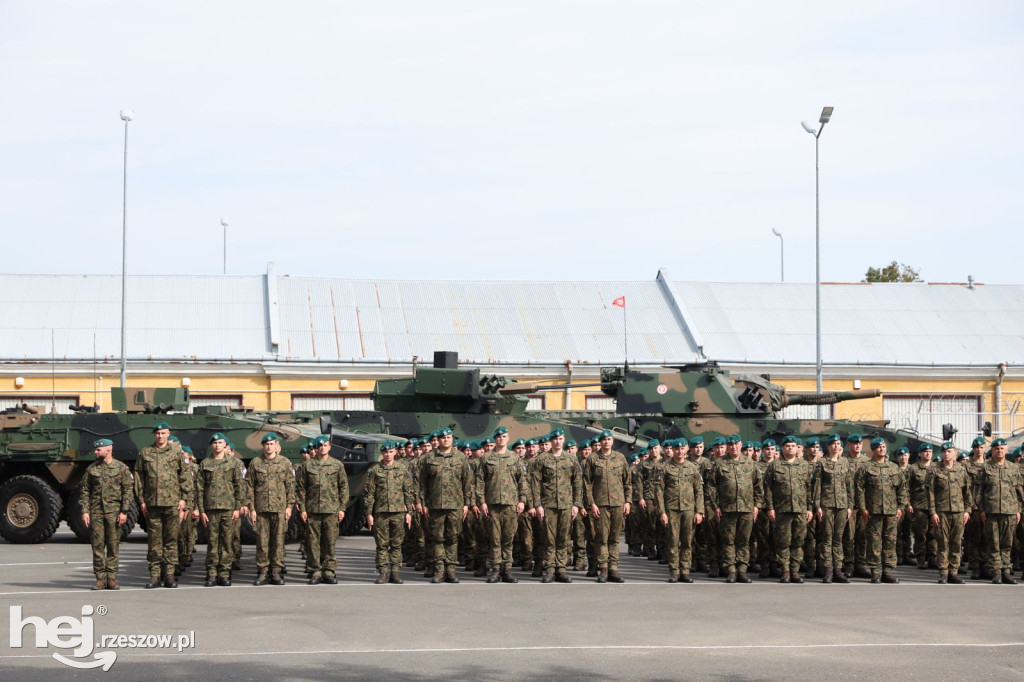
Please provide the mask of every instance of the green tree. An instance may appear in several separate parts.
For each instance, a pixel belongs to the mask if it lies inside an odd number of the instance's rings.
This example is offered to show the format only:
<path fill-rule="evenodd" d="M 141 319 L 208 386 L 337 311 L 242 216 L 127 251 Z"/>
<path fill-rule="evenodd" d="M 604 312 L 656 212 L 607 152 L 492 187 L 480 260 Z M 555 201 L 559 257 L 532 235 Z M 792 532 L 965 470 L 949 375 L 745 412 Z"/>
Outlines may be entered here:
<path fill-rule="evenodd" d="M 920 282 L 919 271 L 906 264 L 898 263 L 894 260 L 888 265 L 879 268 L 869 267 L 865 277 L 864 282 Z"/>

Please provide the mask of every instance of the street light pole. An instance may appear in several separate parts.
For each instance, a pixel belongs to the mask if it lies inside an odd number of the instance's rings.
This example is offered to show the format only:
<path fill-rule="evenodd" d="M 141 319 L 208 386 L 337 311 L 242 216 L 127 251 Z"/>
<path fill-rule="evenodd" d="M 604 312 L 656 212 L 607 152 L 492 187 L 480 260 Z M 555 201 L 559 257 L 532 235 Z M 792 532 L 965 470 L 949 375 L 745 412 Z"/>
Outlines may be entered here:
<path fill-rule="evenodd" d="M 128 124 L 134 117 L 133 111 L 129 109 L 122 109 L 119 116 L 124 123 L 124 153 L 123 176 L 123 209 L 122 244 L 122 263 L 121 322 L 121 346 L 120 369 L 120 385 L 122 389 L 126 388 L 126 293 L 127 241 L 127 158 Z"/>
<path fill-rule="evenodd" d="M 819 139 L 824 127 L 830 120 L 834 107 L 827 106 L 823 108 L 819 121 L 820 126 L 816 129 L 805 122 L 800 123 L 804 130 L 815 137 L 815 258 L 816 276 L 815 289 L 816 341 L 816 388 L 818 393 L 822 393 L 821 306 L 820 247 L 820 213 L 819 170 Z M 818 419 L 824 419 L 824 405 L 818 405 Z"/>
<path fill-rule="evenodd" d="M 222 217 L 220 220 L 220 224 L 222 225 L 223 229 L 223 274 L 226 274 L 226 262 L 227 240 L 227 229 L 229 225 L 228 219 Z"/>
<path fill-rule="evenodd" d="M 772 233 L 780 239 L 780 282 L 784 282 L 784 242 L 782 233 L 776 229 L 772 227 Z"/>

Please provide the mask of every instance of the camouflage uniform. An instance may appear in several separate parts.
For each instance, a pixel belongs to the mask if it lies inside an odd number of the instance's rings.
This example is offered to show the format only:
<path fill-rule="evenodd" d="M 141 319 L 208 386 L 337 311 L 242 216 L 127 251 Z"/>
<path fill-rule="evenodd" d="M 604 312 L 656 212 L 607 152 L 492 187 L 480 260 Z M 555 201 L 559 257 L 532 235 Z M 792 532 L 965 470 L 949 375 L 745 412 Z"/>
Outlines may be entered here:
<path fill-rule="evenodd" d="M 759 470 L 750 459 L 742 456 L 734 460 L 726 455 L 714 462 L 706 489 L 713 508 L 721 511 L 720 533 L 722 554 L 720 558 L 721 566 L 729 573 L 745 573 L 749 564 L 749 538 L 753 528 L 753 513 L 755 508 L 762 506 L 762 480 Z"/>
<path fill-rule="evenodd" d="M 884 458 L 880 463 L 870 459 L 860 466 L 855 476 L 856 508 L 868 511 L 869 517 L 866 522 L 867 544 L 867 567 L 871 570 L 872 581 L 877 581 L 879 572 L 889 578 L 896 565 L 895 547 L 897 528 L 897 513 L 904 510 L 909 502 L 905 480 L 898 466 Z"/>
<path fill-rule="evenodd" d="M 853 469 L 848 458 L 840 456 L 834 461 L 825 457 L 817 463 L 812 496 L 812 508 L 823 515 L 818 540 L 818 556 L 824 560 L 826 578 L 831 579 L 832 575 L 842 571 L 844 563 L 843 538 L 855 497 Z"/>
<path fill-rule="evenodd" d="M 530 535 L 532 542 L 532 554 L 529 558 L 533 560 L 533 575 L 538 576 L 542 575 L 547 546 L 547 530 L 544 521 L 538 516 L 528 517 L 530 528 Z M 532 480 L 533 470 L 542 453 L 530 461 L 527 467 L 527 481 Z M 536 507 L 540 502 L 533 496 L 533 502 Z"/>
<path fill-rule="evenodd" d="M 618 577 L 619 555 L 619 537 L 622 530 L 624 514 L 624 505 L 632 499 L 631 477 L 629 467 L 624 457 L 615 451 L 605 455 L 598 451 L 587 459 L 583 466 L 584 498 L 589 511 L 595 505 L 599 508 L 600 514 L 594 521 L 598 554 L 597 559 L 599 571 L 606 572 L 609 577 Z"/>
<path fill-rule="evenodd" d="M 774 548 L 773 525 L 767 514 L 760 514 L 754 524 L 754 530 L 752 535 L 755 539 L 756 553 L 753 557 L 760 566 L 760 577 L 765 578 L 769 577 L 773 563 L 778 563 Z M 757 461 L 756 464 L 763 479 L 770 462 L 762 461 Z"/>
<path fill-rule="evenodd" d="M 402 561 L 402 546 L 406 531 L 405 519 L 407 514 L 412 514 L 414 510 L 415 498 L 413 491 L 413 482 L 407 468 L 396 461 L 390 466 L 378 461 L 368 470 L 364 486 L 363 503 L 366 513 L 374 517 L 373 533 L 376 546 L 376 568 L 381 572 L 388 571 L 394 576 L 399 572 Z"/>
<path fill-rule="evenodd" d="M 844 573 L 848 576 L 858 573 L 862 574 L 867 573 L 867 547 L 866 536 L 867 522 L 859 512 L 861 510 L 855 506 L 855 517 L 848 522 L 843 537 Z M 842 455 L 851 465 L 851 472 L 855 480 L 859 469 L 869 460 L 864 455 L 854 458 L 844 454 Z M 858 498 L 855 497 L 854 504 Z"/>
<path fill-rule="evenodd" d="M 198 528 L 198 520 L 193 513 L 198 509 L 197 498 L 197 486 L 196 481 L 198 470 L 198 465 L 194 459 L 189 459 L 187 464 L 193 483 L 193 493 L 186 501 L 185 516 L 181 523 L 178 546 L 179 558 L 179 569 L 182 569 L 191 562 L 191 558 L 194 551 Z"/>
<path fill-rule="evenodd" d="M 544 508 L 543 522 L 546 534 L 544 568 L 549 573 L 553 571 L 559 575 L 565 575 L 569 545 L 569 533 L 572 516 L 572 508 L 582 506 L 582 488 L 581 471 L 576 458 L 564 453 L 558 456 L 550 452 L 539 455 L 532 469 L 530 480 L 532 495 L 538 508 Z"/>
<path fill-rule="evenodd" d="M 705 520 L 698 529 L 698 555 L 702 547 L 703 560 L 711 576 L 717 576 L 724 562 L 720 529 L 720 521 L 715 515 L 709 491 L 714 485 L 712 477 L 716 460 L 709 457 L 703 457 L 700 463 L 705 491 L 705 498 L 707 502 L 707 507 L 705 511 Z"/>
<path fill-rule="evenodd" d="M 97 580 L 115 579 L 119 569 L 119 548 L 121 533 L 117 522 L 119 513 L 127 513 L 132 502 L 133 490 L 132 474 L 125 464 L 115 459 L 109 463 L 98 461 L 88 466 L 83 478 L 80 501 L 82 512 L 90 514 L 90 537 L 93 555 L 93 570 Z"/>
<path fill-rule="evenodd" d="M 514 544 L 514 562 L 518 565 L 522 565 L 526 571 L 532 568 L 534 548 L 533 537 L 533 524 L 531 518 L 527 513 L 519 516 L 516 540 Z M 531 460 L 521 459 L 520 462 L 527 481 L 529 480 Z M 526 506 L 526 510 L 535 509 L 535 504 L 532 495 L 532 491 L 529 491 Z"/>
<path fill-rule="evenodd" d="M 781 565 L 784 579 L 791 577 L 793 581 L 800 581 L 799 574 L 803 554 L 808 512 L 812 510 L 812 493 L 811 466 L 804 458 L 797 456 L 788 462 L 783 456 L 771 462 L 764 476 L 764 494 L 766 509 L 776 511 L 775 532 L 775 552 Z"/>
<path fill-rule="evenodd" d="M 972 578 L 976 579 L 980 578 L 981 569 L 985 561 L 984 527 L 981 521 L 981 511 L 974 507 L 971 511 L 970 519 L 964 530 L 965 552 L 969 570 L 972 572 Z M 973 492 L 979 474 L 985 463 L 984 459 L 977 461 L 969 458 L 962 463 L 968 475 Z"/>
<path fill-rule="evenodd" d="M 452 576 L 458 563 L 458 542 L 462 524 L 464 508 L 468 506 L 473 497 L 474 479 L 468 462 L 463 454 L 452 449 L 447 452 L 434 450 L 424 457 L 421 470 L 420 495 L 429 512 L 427 523 L 435 567 L 438 571 L 442 568 Z"/>
<path fill-rule="evenodd" d="M 932 467 L 930 459 L 924 461 L 919 460 L 909 466 L 908 489 L 910 504 L 914 511 L 911 522 L 914 544 L 913 550 L 916 557 L 918 568 L 925 569 L 930 564 L 934 566 L 937 544 L 931 521 L 931 511 L 929 505 L 928 481 Z"/>
<path fill-rule="evenodd" d="M 242 521 L 241 517 L 237 520 L 233 521 L 233 531 L 231 544 L 233 559 L 232 568 L 236 570 L 241 570 L 241 527 Z M 232 458 L 236 461 L 239 472 L 243 480 L 243 493 L 245 501 L 251 499 L 252 493 L 251 487 L 246 476 L 247 470 L 241 458 L 237 453 L 233 453 Z"/>
<path fill-rule="evenodd" d="M 951 468 L 940 463 L 932 468 L 927 485 L 928 507 L 940 519 L 936 531 L 938 550 L 936 561 L 940 574 L 940 580 L 945 580 L 948 574 L 951 579 L 955 579 L 960 562 L 965 513 L 973 507 L 973 500 L 970 479 L 965 468 L 961 465 L 954 462 Z"/>
<path fill-rule="evenodd" d="M 704 487 L 699 468 L 692 462 L 685 459 L 679 463 L 671 459 L 657 469 L 645 490 L 645 497 L 650 494 L 653 504 L 650 511 L 660 520 L 661 513 L 667 515 L 666 547 L 667 561 L 671 578 L 689 575 L 692 563 L 692 544 L 695 525 L 694 514 L 703 514 L 705 507 Z"/>
<path fill-rule="evenodd" d="M 427 559 L 426 544 L 426 527 L 423 516 L 418 513 L 413 513 L 412 523 L 406 535 L 406 546 L 404 551 L 408 565 L 418 570 L 425 569 Z M 422 458 L 418 457 L 414 459 L 404 460 L 412 483 L 414 503 L 418 505 L 422 503 L 419 494 L 419 483 L 421 462 Z"/>
<path fill-rule="evenodd" d="M 151 580 L 158 580 L 161 576 L 168 581 L 173 581 L 175 569 L 178 565 L 178 538 L 180 529 L 179 502 L 190 498 L 192 494 L 192 477 L 180 448 L 176 443 L 168 442 L 164 447 L 148 446 L 140 450 L 135 469 L 135 494 L 146 506 L 148 541 L 147 558 Z"/>
<path fill-rule="evenodd" d="M 233 554 L 231 546 L 234 524 L 233 514 L 246 502 L 246 490 L 240 468 L 234 458 L 227 456 L 219 458 L 208 456 L 199 465 L 196 479 L 198 510 L 208 517 L 207 531 L 208 535 L 207 555 L 205 567 L 208 579 L 230 579 Z"/>
<path fill-rule="evenodd" d="M 635 508 L 640 506 L 635 504 L 634 509 L 639 512 L 638 521 L 641 525 L 642 533 L 641 543 L 643 551 L 649 559 L 657 556 L 664 548 L 663 526 L 660 522 L 659 515 L 654 512 L 653 488 L 648 485 L 648 481 L 652 481 L 658 478 L 661 469 L 665 464 L 664 460 L 654 460 L 649 458 L 639 465 L 639 480 L 634 481 L 634 496 L 638 500 L 643 499 L 647 508 Z"/>
<path fill-rule="evenodd" d="M 347 474 L 341 461 L 329 456 L 325 459 L 313 458 L 303 463 L 297 472 L 295 495 L 300 512 L 306 512 L 306 522 L 309 529 L 309 542 L 306 571 L 313 577 L 333 578 L 336 574 L 337 562 L 335 553 L 339 530 L 339 513 L 346 510 L 349 498 L 349 487 Z"/>
<path fill-rule="evenodd" d="M 257 514 L 256 529 L 257 534 L 256 561 L 258 571 L 262 576 L 269 568 L 277 575 L 284 566 L 284 542 L 287 525 L 286 513 L 295 503 L 295 479 L 289 460 L 280 454 L 270 459 L 264 455 L 254 458 L 247 469 L 245 479 L 248 484 L 251 506 Z"/>
<path fill-rule="evenodd" d="M 896 552 L 897 552 L 897 562 L 908 564 L 912 563 L 913 551 L 913 517 L 908 514 L 904 514 L 901 518 L 898 524 Z M 908 486 L 911 469 L 909 465 L 901 468 Z"/>
<path fill-rule="evenodd" d="M 519 457 L 513 452 L 493 452 L 482 458 L 476 483 L 476 505 L 488 505 L 489 543 L 490 555 L 488 565 L 493 579 L 495 571 L 503 575 L 510 575 L 512 564 L 512 549 L 518 526 L 517 504 L 523 503 L 525 508 L 531 497 L 530 487 Z"/>
<path fill-rule="evenodd" d="M 985 515 L 984 532 L 986 555 L 986 564 L 994 579 L 998 579 L 1002 573 L 1009 573 L 1013 570 L 1010 555 L 1013 532 L 1024 503 L 1024 493 L 1020 468 L 1009 462 L 1004 462 L 1001 466 L 989 460 L 981 468 L 975 480 L 974 495 L 974 506 Z"/>

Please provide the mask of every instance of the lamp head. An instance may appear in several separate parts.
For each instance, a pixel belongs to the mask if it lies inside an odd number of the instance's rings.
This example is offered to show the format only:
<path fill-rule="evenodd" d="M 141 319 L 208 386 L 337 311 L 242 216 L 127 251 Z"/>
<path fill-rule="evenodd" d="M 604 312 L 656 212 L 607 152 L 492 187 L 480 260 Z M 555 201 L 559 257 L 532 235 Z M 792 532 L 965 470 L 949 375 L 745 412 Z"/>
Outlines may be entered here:
<path fill-rule="evenodd" d="M 806 132 L 816 136 L 817 130 L 813 127 L 806 121 L 801 121 L 801 125 Z"/>
<path fill-rule="evenodd" d="M 131 109 L 121 109 L 120 112 L 120 117 L 123 121 L 128 122 L 133 120 L 134 114 Z"/>
<path fill-rule="evenodd" d="M 782 238 L 782 234 L 775 228 L 771 228 L 772 233 L 776 236 L 780 238 Z"/>
<path fill-rule="evenodd" d="M 834 108 L 835 107 L 827 106 L 823 108 L 819 121 L 823 125 L 828 123 L 832 115 Z"/>
<path fill-rule="evenodd" d="M 229 225 L 229 220 L 225 218 L 221 218 L 220 220 L 220 224 L 226 229 Z"/>

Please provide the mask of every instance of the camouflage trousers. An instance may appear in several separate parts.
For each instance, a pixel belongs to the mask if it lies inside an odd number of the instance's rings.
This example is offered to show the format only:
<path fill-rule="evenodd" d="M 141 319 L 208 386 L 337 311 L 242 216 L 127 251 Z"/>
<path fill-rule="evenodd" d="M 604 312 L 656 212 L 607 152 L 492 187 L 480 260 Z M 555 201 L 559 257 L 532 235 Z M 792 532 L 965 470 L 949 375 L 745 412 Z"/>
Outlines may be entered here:
<path fill-rule="evenodd" d="M 939 512 L 939 524 L 935 531 L 937 546 L 936 560 L 940 574 L 944 576 L 947 572 L 956 572 L 960 565 L 964 527 L 963 512 Z"/>
<path fill-rule="evenodd" d="M 619 538 L 622 532 L 624 519 L 624 508 L 620 506 L 607 507 L 601 506 L 599 517 L 594 520 L 597 549 L 597 563 L 599 569 L 619 570 Z"/>
<path fill-rule="evenodd" d="M 205 567 L 207 576 L 211 578 L 230 578 L 233 553 L 231 546 L 234 528 L 233 512 L 229 510 L 207 510 L 206 514 L 209 520 L 207 528 L 208 540 Z"/>
<path fill-rule="evenodd" d="M 525 513 L 518 517 L 518 525 L 516 538 L 514 548 L 514 557 L 518 558 L 521 562 L 531 561 L 533 556 L 533 543 L 532 522 L 531 517 Z"/>
<path fill-rule="evenodd" d="M 183 561 L 193 553 L 198 531 L 198 519 L 194 518 L 192 510 L 186 509 L 186 514 L 185 519 L 181 521 L 178 544 L 179 561 Z"/>
<path fill-rule="evenodd" d="M 783 571 L 788 571 L 792 573 L 799 573 L 801 561 L 803 560 L 804 548 L 808 525 L 805 512 L 799 512 L 777 512 L 774 530 L 775 548 L 775 553 Z"/>
<path fill-rule="evenodd" d="M 407 561 L 417 562 L 425 559 L 425 536 L 422 516 L 418 513 L 412 512 L 412 522 L 405 535 L 405 539 L 403 547 L 403 555 Z"/>
<path fill-rule="evenodd" d="M 964 530 L 964 534 L 966 558 L 971 570 L 977 569 L 985 563 L 984 559 L 985 553 L 984 526 L 981 521 L 980 512 L 975 511 L 971 514 L 970 519 Z"/>
<path fill-rule="evenodd" d="M 914 541 L 914 552 L 919 566 L 925 565 L 929 560 L 933 560 L 936 554 L 937 544 L 934 529 L 928 511 L 915 508 L 915 512 L 912 517 L 912 525 Z"/>
<path fill-rule="evenodd" d="M 756 540 L 757 555 L 755 555 L 757 562 L 761 565 L 762 569 L 766 569 L 771 562 L 777 561 L 774 548 L 773 527 L 771 521 L 766 514 L 759 514 L 758 518 L 754 525 L 753 536 Z"/>
<path fill-rule="evenodd" d="M 984 533 L 986 549 L 986 566 L 996 575 L 1003 571 L 1012 571 L 1011 551 L 1013 540 L 1014 529 L 1017 523 L 1016 515 L 1006 514 L 987 514 L 984 529 Z"/>
<path fill-rule="evenodd" d="M 513 560 L 512 555 L 514 542 L 518 526 L 519 517 L 516 512 L 516 506 L 510 505 L 494 505 L 489 507 L 487 520 L 490 535 L 489 548 L 490 553 L 488 567 L 492 570 L 499 570 L 504 573 L 510 572 Z"/>
<path fill-rule="evenodd" d="M 472 518 L 472 527 L 475 537 L 475 551 L 472 557 L 475 561 L 478 567 L 485 567 L 490 558 L 491 554 L 491 545 L 492 539 L 489 519 L 481 513 L 479 517 Z"/>
<path fill-rule="evenodd" d="M 459 541 L 459 563 L 471 560 L 476 555 L 476 545 L 477 537 L 474 531 L 474 524 L 475 518 L 471 510 L 462 525 Z"/>
<path fill-rule="evenodd" d="M 806 529 L 802 549 L 802 556 L 801 561 L 806 563 L 808 572 L 813 572 L 815 569 L 814 563 L 816 559 L 820 561 L 824 558 L 817 555 L 817 538 L 819 531 L 819 525 L 816 516 L 813 516 L 811 521 L 806 524 Z"/>
<path fill-rule="evenodd" d="M 597 548 L 595 531 L 592 517 L 582 507 L 573 525 L 574 539 L 574 554 L 577 565 L 577 569 L 581 569 L 588 564 L 593 567 L 597 567 Z"/>
<path fill-rule="evenodd" d="M 847 524 L 843 537 L 844 568 L 851 569 L 855 566 L 859 568 L 867 567 L 867 523 L 855 509 L 855 516 Z"/>
<path fill-rule="evenodd" d="M 895 515 L 871 514 L 866 523 L 866 566 L 875 575 L 878 571 L 889 572 L 894 571 L 896 564 L 896 551 L 895 551 L 898 522 Z"/>
<path fill-rule="evenodd" d="M 327 576 L 332 576 L 336 573 L 337 563 L 335 552 L 340 526 L 337 512 L 331 513 L 307 513 L 307 523 L 309 531 L 309 545 L 307 555 L 306 570 L 314 576 L 322 575 Z"/>
<path fill-rule="evenodd" d="M 173 572 L 178 565 L 178 540 L 180 528 L 179 513 L 177 507 L 147 507 L 147 516 L 148 550 L 147 555 L 150 577 L 155 578 L 173 576 Z"/>
<path fill-rule="evenodd" d="M 533 517 L 531 520 L 533 544 L 533 553 L 532 557 L 535 564 L 543 565 L 543 562 L 546 555 L 547 539 L 547 530 L 544 521 L 537 517 Z"/>
<path fill-rule="evenodd" d="M 705 560 L 709 567 L 716 566 L 725 567 L 725 560 L 723 554 L 723 546 L 721 532 L 721 523 L 715 516 L 713 510 L 706 517 L 705 523 L 701 524 L 704 528 L 705 552 Z"/>
<path fill-rule="evenodd" d="M 459 538 L 463 524 L 462 509 L 429 509 L 428 535 L 433 553 L 432 557 L 436 570 L 447 569 L 455 569 L 459 562 L 458 556 Z"/>
<path fill-rule="evenodd" d="M 233 522 L 233 535 L 231 541 L 231 545 L 233 560 L 240 561 L 241 557 L 241 549 L 242 545 L 241 540 L 241 519 L 240 519 Z"/>
<path fill-rule="evenodd" d="M 259 512 L 257 516 L 256 531 L 257 535 L 256 554 L 256 562 L 258 570 L 262 572 L 268 569 L 280 570 L 284 565 L 285 535 L 288 523 L 283 512 Z"/>
<path fill-rule="evenodd" d="M 908 514 L 903 514 L 898 525 L 896 550 L 898 559 L 901 558 L 905 560 L 909 563 L 909 559 L 913 554 L 913 518 Z"/>
<path fill-rule="evenodd" d="M 642 517 L 646 516 L 646 512 L 634 502 L 633 506 L 634 510 L 629 516 L 624 518 L 624 530 L 626 545 L 631 548 L 643 546 L 645 532 L 642 526 L 646 525 Z"/>
<path fill-rule="evenodd" d="M 665 529 L 666 543 L 665 547 L 669 571 L 673 574 L 679 573 L 687 574 L 691 571 L 693 541 L 695 525 L 694 520 L 694 511 L 667 510 L 666 514 L 668 518 L 668 525 Z"/>
<path fill-rule="evenodd" d="M 665 543 L 665 528 L 660 521 L 660 514 L 655 513 L 653 501 L 646 501 L 647 507 L 643 515 L 643 527 L 644 531 L 643 540 L 643 548 L 649 552 L 653 549 L 662 550 Z"/>
<path fill-rule="evenodd" d="M 727 571 L 745 572 L 749 565 L 749 539 L 753 529 L 753 512 L 722 512 L 719 527 L 719 533 L 721 537 L 721 553 L 720 562 L 723 568 Z M 776 526 L 775 531 L 777 538 L 779 530 Z"/>
<path fill-rule="evenodd" d="M 572 521 L 572 508 L 558 508 L 546 507 L 544 511 L 544 524 L 546 533 L 544 566 L 546 570 L 554 570 L 558 572 L 564 572 L 566 568 L 569 549 L 570 529 Z"/>
<path fill-rule="evenodd" d="M 843 548 L 843 537 L 848 521 L 848 510 L 844 508 L 835 509 L 825 508 L 822 511 L 823 517 L 819 524 L 818 545 L 818 555 L 824 562 L 826 567 L 831 566 L 838 570 L 842 570 L 844 557 Z"/>
<path fill-rule="evenodd" d="M 117 523 L 118 512 L 103 514 L 91 514 L 90 519 L 90 539 L 92 548 L 94 573 L 97 579 L 108 577 L 115 577 L 119 569 L 119 555 L 120 529 Z"/>
<path fill-rule="evenodd" d="M 406 535 L 405 512 L 381 512 L 374 515 L 374 523 L 373 534 L 376 546 L 376 558 L 375 565 L 378 571 L 390 569 L 396 571 L 402 566 L 402 547 Z"/>

